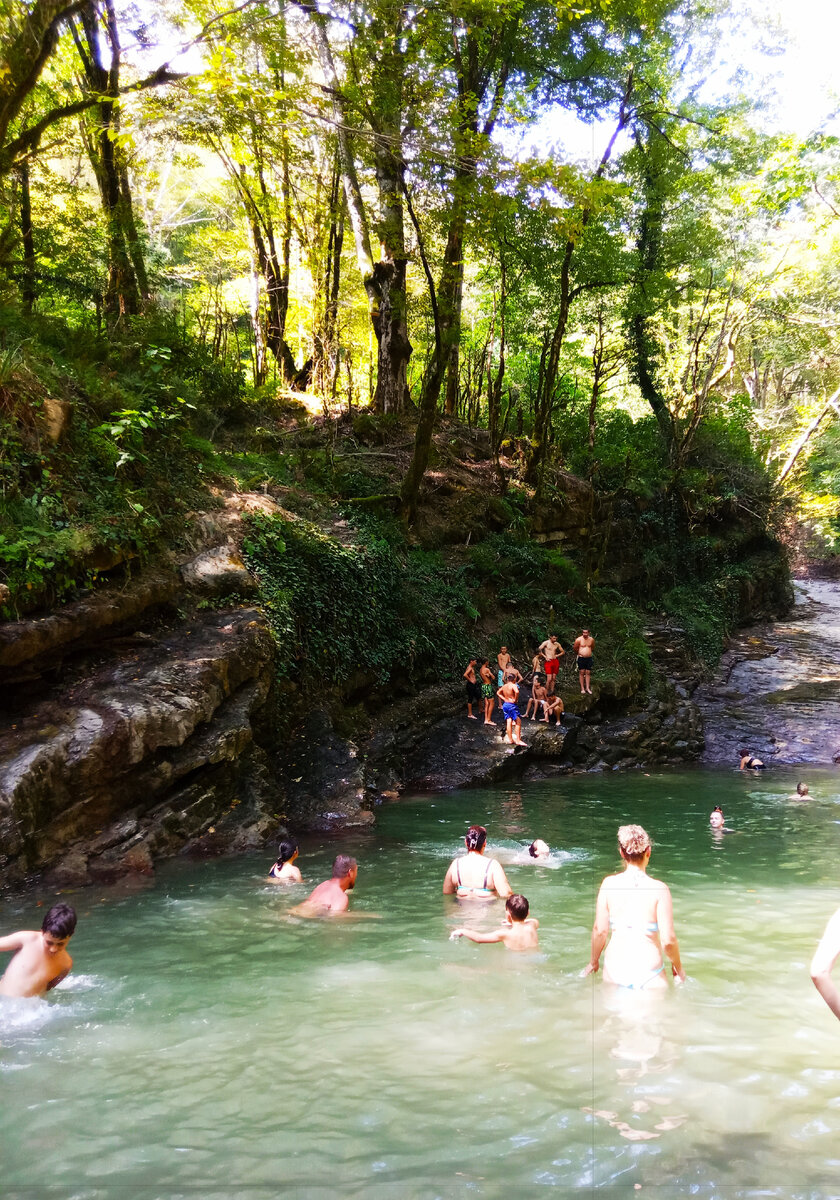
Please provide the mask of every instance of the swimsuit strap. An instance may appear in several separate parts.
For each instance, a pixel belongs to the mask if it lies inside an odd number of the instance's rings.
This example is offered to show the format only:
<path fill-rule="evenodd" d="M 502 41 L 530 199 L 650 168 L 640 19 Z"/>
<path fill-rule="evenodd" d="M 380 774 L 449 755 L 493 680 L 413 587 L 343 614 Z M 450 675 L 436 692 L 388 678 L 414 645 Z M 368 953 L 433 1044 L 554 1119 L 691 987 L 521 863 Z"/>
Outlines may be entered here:
<path fill-rule="evenodd" d="M 495 860 L 489 860 L 485 870 L 484 881 L 483 885 L 484 889 L 489 891 L 488 881 L 490 877 Z"/>
<path fill-rule="evenodd" d="M 461 882 L 460 869 L 460 857 L 456 861 L 456 874 L 457 884 L 459 888 L 463 886 Z"/>

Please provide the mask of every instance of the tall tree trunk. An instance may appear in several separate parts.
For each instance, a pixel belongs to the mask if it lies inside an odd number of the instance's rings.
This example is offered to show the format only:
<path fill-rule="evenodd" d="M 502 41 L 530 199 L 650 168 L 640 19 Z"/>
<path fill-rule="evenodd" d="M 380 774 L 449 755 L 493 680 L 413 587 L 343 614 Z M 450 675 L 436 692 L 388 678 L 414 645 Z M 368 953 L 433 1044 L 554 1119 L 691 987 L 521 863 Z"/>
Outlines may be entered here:
<path fill-rule="evenodd" d="M 21 295 L 25 311 L 31 315 L 36 297 L 36 262 L 32 224 L 29 163 L 25 160 L 18 169 L 20 188 L 20 226 L 23 249 L 23 273 Z"/>
<path fill-rule="evenodd" d="M 134 216 L 131 194 L 119 139 L 120 119 L 118 96 L 120 85 L 120 45 L 115 11 L 111 0 L 104 0 L 104 13 L 100 13 L 94 0 L 89 0 L 79 13 L 84 39 L 74 23 L 71 27 L 83 69 L 87 90 L 103 97 L 92 110 L 95 121 L 83 124 L 83 135 L 99 189 L 105 222 L 108 253 L 108 276 L 104 300 L 105 313 L 111 315 L 134 315 L 141 309 L 141 291 L 148 295 L 148 282 Z M 105 67 L 102 46 L 102 38 L 107 38 L 110 51 L 110 64 Z M 141 265 L 142 290 L 135 265 L 139 261 Z"/>

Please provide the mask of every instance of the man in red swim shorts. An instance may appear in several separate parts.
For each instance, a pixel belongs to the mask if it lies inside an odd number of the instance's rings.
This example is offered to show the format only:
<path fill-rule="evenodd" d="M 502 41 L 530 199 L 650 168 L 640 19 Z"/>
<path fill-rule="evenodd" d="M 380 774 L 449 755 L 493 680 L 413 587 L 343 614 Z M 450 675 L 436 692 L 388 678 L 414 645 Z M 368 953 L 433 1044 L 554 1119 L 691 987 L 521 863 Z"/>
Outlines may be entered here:
<path fill-rule="evenodd" d="M 554 634 L 550 634 L 548 638 L 540 645 L 539 650 L 545 657 L 546 689 L 549 695 L 554 694 L 559 668 L 559 660 L 566 652 Z"/>

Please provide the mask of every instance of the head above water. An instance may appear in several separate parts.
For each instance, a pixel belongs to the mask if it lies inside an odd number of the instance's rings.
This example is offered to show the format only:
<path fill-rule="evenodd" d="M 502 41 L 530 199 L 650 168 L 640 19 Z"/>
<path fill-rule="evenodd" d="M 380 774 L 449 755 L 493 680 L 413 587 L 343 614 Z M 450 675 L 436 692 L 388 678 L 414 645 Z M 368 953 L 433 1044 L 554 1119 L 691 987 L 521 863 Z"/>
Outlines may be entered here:
<path fill-rule="evenodd" d="M 550 848 L 542 839 L 535 839 L 528 848 L 528 852 L 532 858 L 536 858 L 547 857 L 550 853 Z"/>
<path fill-rule="evenodd" d="M 76 912 L 70 905 L 59 903 L 50 908 L 42 921 L 42 932 L 51 935 L 54 939 L 62 940 L 70 938 L 75 931 L 77 920 Z"/>
<path fill-rule="evenodd" d="M 752 752 L 746 748 L 738 749 L 738 754 L 740 758 L 746 758 L 751 756 Z"/>
<path fill-rule="evenodd" d="M 332 875 L 333 878 L 341 880 L 345 879 L 358 870 L 357 860 L 349 855 L 343 854 L 339 854 L 334 861 Z"/>
<path fill-rule="evenodd" d="M 487 832 L 484 827 L 477 825 L 473 825 L 469 829 L 465 838 L 465 844 L 468 851 L 472 851 L 481 852 L 486 844 L 487 836 Z"/>
<path fill-rule="evenodd" d="M 505 907 L 513 922 L 522 922 L 528 917 L 529 911 L 529 902 L 522 894 L 514 894 L 507 898 Z"/>
<path fill-rule="evenodd" d="M 291 861 L 298 853 L 299 847 L 296 839 L 290 837 L 280 841 L 278 848 L 278 861 L 281 866 L 287 862 Z"/>
<path fill-rule="evenodd" d="M 618 828 L 618 842 L 621 855 L 627 861 L 634 864 L 642 862 L 652 847 L 650 838 L 646 831 L 639 825 L 625 825 Z"/>
<path fill-rule="evenodd" d="M 797 795 L 804 796 L 809 794 L 809 789 L 807 784 L 803 782 L 798 782 L 796 788 Z"/>

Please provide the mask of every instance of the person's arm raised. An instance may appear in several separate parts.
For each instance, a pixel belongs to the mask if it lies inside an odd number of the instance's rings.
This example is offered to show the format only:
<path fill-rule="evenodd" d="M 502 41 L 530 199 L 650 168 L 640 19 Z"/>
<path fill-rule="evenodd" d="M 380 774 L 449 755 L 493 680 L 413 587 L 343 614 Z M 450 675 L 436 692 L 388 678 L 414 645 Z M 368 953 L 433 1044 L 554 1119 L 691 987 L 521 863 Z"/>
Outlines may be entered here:
<path fill-rule="evenodd" d="M 31 940 L 31 931 L 19 931 L 12 934 L 0 938 L 0 952 L 10 952 L 19 950 L 27 941 Z"/>
<path fill-rule="evenodd" d="M 491 933 L 483 934 L 463 928 L 458 928 L 450 933 L 450 940 L 457 940 L 464 937 L 473 942 L 480 944 L 487 944 L 500 942 L 504 940 L 504 930 L 498 930 Z"/>
<path fill-rule="evenodd" d="M 813 983 L 825 1002 L 836 1017 L 840 1020 L 840 993 L 830 974 L 840 953 L 840 908 L 830 918 L 811 963 L 810 972 Z"/>

